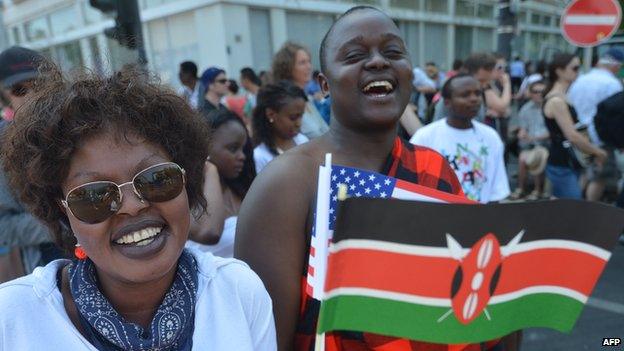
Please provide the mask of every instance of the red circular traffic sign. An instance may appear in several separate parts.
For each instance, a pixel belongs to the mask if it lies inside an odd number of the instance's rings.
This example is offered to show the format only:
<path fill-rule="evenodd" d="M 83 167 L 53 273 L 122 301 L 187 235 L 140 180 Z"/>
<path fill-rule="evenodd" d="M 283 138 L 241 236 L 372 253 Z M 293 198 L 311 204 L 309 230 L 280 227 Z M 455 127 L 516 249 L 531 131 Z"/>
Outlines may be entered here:
<path fill-rule="evenodd" d="M 621 9 L 619 3 L 615 0 L 575 0 L 568 5 L 565 10 L 561 20 L 561 30 L 564 37 L 572 44 L 577 46 L 586 47 L 594 46 L 611 37 L 619 27 L 621 19 Z"/>

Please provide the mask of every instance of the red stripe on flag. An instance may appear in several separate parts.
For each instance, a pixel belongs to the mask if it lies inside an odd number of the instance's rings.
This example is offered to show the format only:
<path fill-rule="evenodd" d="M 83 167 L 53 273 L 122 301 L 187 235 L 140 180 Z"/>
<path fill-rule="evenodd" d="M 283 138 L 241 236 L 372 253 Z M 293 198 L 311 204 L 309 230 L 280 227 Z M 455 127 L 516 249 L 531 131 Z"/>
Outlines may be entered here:
<path fill-rule="evenodd" d="M 495 295 L 503 294 L 534 286 L 546 285 L 563 287 L 577 291 L 585 295 L 590 295 L 595 284 L 606 264 L 605 260 L 581 251 L 569 249 L 550 248 L 548 249 L 538 249 L 510 255 L 503 260 L 499 281 L 495 291 Z"/>
<path fill-rule="evenodd" d="M 476 204 L 478 203 L 467 198 L 449 193 L 444 192 L 431 188 L 408 182 L 400 180 L 397 181 L 395 186 L 401 189 L 415 193 L 418 193 L 429 197 L 438 199 L 449 203 L 470 204 Z"/>
<path fill-rule="evenodd" d="M 459 262 L 451 258 L 420 256 L 365 249 L 346 249 L 329 255 L 325 292 L 336 288 L 349 287 L 366 288 L 438 298 L 450 298 L 451 290 L 451 283 Z"/>
<path fill-rule="evenodd" d="M 314 257 L 315 255 L 315 248 L 312 244 L 310 247 L 310 256 Z"/>

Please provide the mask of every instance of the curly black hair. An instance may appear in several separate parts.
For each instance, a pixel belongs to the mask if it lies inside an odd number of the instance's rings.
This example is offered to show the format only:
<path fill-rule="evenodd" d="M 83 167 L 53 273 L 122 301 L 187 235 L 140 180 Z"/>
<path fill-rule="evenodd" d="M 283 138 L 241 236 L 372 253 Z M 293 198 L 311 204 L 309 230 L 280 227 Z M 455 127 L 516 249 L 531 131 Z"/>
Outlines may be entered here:
<path fill-rule="evenodd" d="M 245 156 L 245 160 L 242 172 L 240 174 L 237 178 L 231 179 L 224 178 L 225 183 L 240 199 L 244 199 L 256 175 L 255 165 L 253 155 L 253 145 L 248 133 L 247 132 L 247 128 L 239 116 L 227 109 L 213 110 L 207 117 L 210 127 L 213 132 L 227 123 L 231 122 L 241 124 L 247 135 L 247 139 L 245 144 L 243 147 L 243 152 Z"/>
<path fill-rule="evenodd" d="M 84 140 L 111 131 L 121 139 L 136 136 L 164 148 L 174 161 L 186 170 L 186 188 L 188 195 L 189 206 L 196 216 L 206 210 L 206 200 L 203 196 L 203 169 L 208 150 L 208 129 L 199 115 L 184 100 L 144 71 L 130 67 L 106 77 L 87 72 L 71 77 L 65 76 L 57 66 L 47 62 L 41 69 L 41 73 L 24 105 L 16 111 L 15 118 L 3 135 L 2 156 L 5 170 L 10 186 L 32 213 L 49 227 L 57 244 L 70 251 L 76 240 L 69 230 L 68 220 L 58 203 L 63 196 L 61 185 L 67 175 L 72 155 Z"/>
<path fill-rule="evenodd" d="M 254 143 L 256 146 L 262 143 L 266 144 L 268 148 L 274 155 L 278 155 L 275 145 L 272 127 L 266 115 L 266 109 L 270 109 L 278 113 L 290 100 L 300 98 L 308 102 L 308 98 L 303 90 L 290 81 L 283 80 L 275 84 L 267 84 L 260 89 L 257 96 L 257 103 L 253 113 L 252 124 Z"/>

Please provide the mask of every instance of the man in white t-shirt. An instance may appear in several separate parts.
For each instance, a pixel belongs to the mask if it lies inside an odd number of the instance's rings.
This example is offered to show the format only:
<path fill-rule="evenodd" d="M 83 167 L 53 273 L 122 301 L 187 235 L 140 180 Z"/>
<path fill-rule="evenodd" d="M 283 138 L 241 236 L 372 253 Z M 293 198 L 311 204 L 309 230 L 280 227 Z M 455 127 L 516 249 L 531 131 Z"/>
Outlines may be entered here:
<path fill-rule="evenodd" d="M 594 122 L 598 104 L 613 95 L 623 90 L 622 82 L 617 76 L 624 61 L 624 52 L 618 48 L 612 48 L 601 56 L 596 66 L 587 73 L 580 76 L 573 82 L 568 91 L 568 100 L 577 112 L 579 121 L 583 124 L 588 126 L 588 130 L 590 141 L 597 146 L 604 146 L 597 133 Z M 615 166 L 613 150 L 608 149 L 609 156 L 607 161 L 599 166 L 593 165 L 588 168 L 587 177 L 589 182 L 586 191 L 586 199 L 590 201 L 600 201 L 604 192 L 605 187 L 609 179 L 617 179 L 619 175 Z"/>
<path fill-rule="evenodd" d="M 446 117 L 419 129 L 411 139 L 410 143 L 429 147 L 441 153 L 449 162 L 454 169 L 457 176 L 467 197 L 473 200 L 483 203 L 502 200 L 509 196 L 510 190 L 503 158 L 504 146 L 497 132 L 493 128 L 472 119 L 477 115 L 482 102 L 482 95 L 480 83 L 471 75 L 462 74 L 450 78 L 445 84 L 441 91 L 447 113 Z"/>

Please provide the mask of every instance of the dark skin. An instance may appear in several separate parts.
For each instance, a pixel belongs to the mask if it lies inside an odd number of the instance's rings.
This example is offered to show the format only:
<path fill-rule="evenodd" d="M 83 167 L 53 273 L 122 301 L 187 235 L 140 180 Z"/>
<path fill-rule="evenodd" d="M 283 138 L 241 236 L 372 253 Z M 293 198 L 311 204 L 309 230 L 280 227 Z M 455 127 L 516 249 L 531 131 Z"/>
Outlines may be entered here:
<path fill-rule="evenodd" d="M 482 102 L 482 91 L 479 82 L 474 78 L 470 76 L 466 76 L 457 78 L 451 81 L 451 97 L 444 100 L 448 113 L 447 123 L 452 127 L 459 129 L 467 129 L 472 128 L 472 119 L 478 112 Z"/>
<path fill-rule="evenodd" d="M 180 82 L 184 85 L 191 89 L 194 89 L 197 82 L 197 77 L 188 72 L 180 71 L 178 75 Z"/>
<path fill-rule="evenodd" d="M 273 301 L 278 347 L 280 351 L 293 350 L 295 333 L 300 311 L 301 278 L 305 268 L 306 248 L 310 238 L 317 187 L 318 167 L 323 164 L 326 153 L 332 153 L 332 163 L 380 172 L 393 147 L 398 122 L 408 102 L 411 91 L 412 67 L 398 29 L 392 20 L 380 11 L 361 10 L 342 18 L 336 25 L 327 42 L 326 71 L 318 77 L 323 93 L 332 93 L 332 117 L 329 133 L 286 152 L 267 166 L 255 180 L 242 205 L 238 220 L 235 247 L 235 257 L 244 260 L 261 278 Z M 395 88 L 388 98 L 377 99 L 366 95 L 362 90 L 372 80 L 391 80 Z M 516 345 L 514 339 L 507 345 Z"/>
<path fill-rule="evenodd" d="M 380 172 L 392 148 L 398 122 L 408 102 L 411 91 L 412 67 L 398 29 L 389 17 L 377 11 L 363 10 L 352 13 L 337 23 L 327 42 L 326 71 L 318 77 L 323 91 L 332 95 L 332 119 L 329 132 L 323 136 L 289 151 L 273 161 L 255 180 L 241 207 L 236 237 L 235 256 L 247 262 L 262 279 L 274 302 L 274 310 L 279 350 L 291 350 L 300 308 L 300 282 L 306 258 L 306 248 L 311 229 L 311 220 L 315 201 L 318 166 L 324 162 L 325 153 L 332 153 L 332 163 Z M 371 97 L 363 92 L 363 88 L 372 81 L 390 81 L 395 89 L 384 98 Z M 266 207 L 267 203 L 280 205 Z"/>

